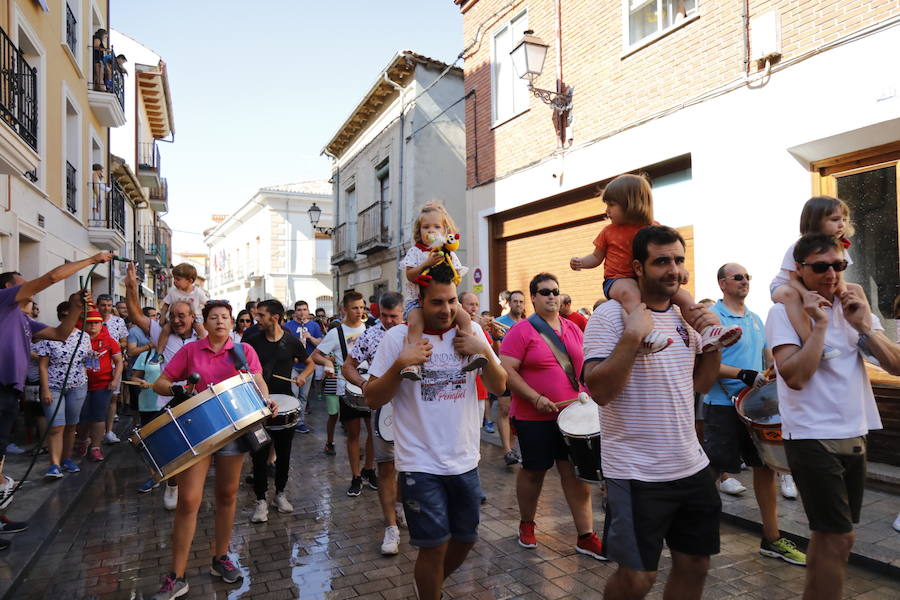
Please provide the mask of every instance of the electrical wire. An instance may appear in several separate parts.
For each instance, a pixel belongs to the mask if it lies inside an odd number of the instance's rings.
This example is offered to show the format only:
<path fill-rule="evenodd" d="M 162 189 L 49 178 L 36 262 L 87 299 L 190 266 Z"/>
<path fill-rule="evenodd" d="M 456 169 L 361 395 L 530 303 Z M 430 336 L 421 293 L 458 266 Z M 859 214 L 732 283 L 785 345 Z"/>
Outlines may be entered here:
<path fill-rule="evenodd" d="M 85 333 L 83 326 L 79 331 L 78 341 L 75 346 L 76 350 L 72 354 L 69 360 L 66 371 L 60 386 L 60 394 L 54 410 L 51 416 L 48 420 L 48 425 L 43 435 L 35 447 L 38 450 L 43 447 L 46 440 L 49 435 L 53 423 L 58 412 L 64 401 L 63 395 L 75 358 L 78 354 L 77 350 L 80 346 L 83 340 Z M 40 452 L 34 452 L 30 463 L 24 474 L 10 493 L 7 501 L 11 501 L 14 496 L 25 482 L 26 482 L 38 459 Z M 88 306 L 84 299 L 84 294 L 91 280 L 91 275 L 100 263 L 95 263 L 92 267 L 83 281 L 79 291 L 82 296 L 82 313 L 81 318 L 83 324 L 86 319 Z"/>

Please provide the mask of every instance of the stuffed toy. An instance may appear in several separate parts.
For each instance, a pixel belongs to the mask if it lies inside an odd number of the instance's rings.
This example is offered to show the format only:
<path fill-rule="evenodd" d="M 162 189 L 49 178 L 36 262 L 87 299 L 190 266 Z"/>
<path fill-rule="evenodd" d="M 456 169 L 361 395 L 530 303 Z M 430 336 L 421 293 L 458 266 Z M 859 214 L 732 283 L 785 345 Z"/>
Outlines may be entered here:
<path fill-rule="evenodd" d="M 460 247 L 460 233 L 454 233 L 441 236 L 431 233 L 426 241 L 428 246 L 429 252 L 438 251 L 442 253 L 442 259 L 437 264 L 445 263 L 449 266 L 453 273 L 453 283 L 458 286 L 462 276 L 469 270 L 465 267 L 459 270 L 455 268 L 451 255 Z M 432 267 L 428 267 L 417 277 L 416 282 L 419 286 L 427 287 L 431 279 L 429 273 Z"/>

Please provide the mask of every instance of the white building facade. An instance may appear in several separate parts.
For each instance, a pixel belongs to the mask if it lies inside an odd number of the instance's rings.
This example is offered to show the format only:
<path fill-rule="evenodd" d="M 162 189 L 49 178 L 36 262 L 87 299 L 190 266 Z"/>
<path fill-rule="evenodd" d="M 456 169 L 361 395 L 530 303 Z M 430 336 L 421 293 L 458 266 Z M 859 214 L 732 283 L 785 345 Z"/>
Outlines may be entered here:
<path fill-rule="evenodd" d="M 237 312 L 248 300 L 279 299 L 289 308 L 298 300 L 305 300 L 312 310 L 322 307 L 330 314 L 334 313 L 331 267 L 331 237 L 313 229 L 308 212 L 314 203 L 322 211 L 318 227 L 325 228 L 332 227 L 332 185 L 323 179 L 261 188 L 246 204 L 205 233 L 205 242 L 209 249 L 207 290 L 212 298 L 228 299 Z"/>
<path fill-rule="evenodd" d="M 322 151 L 332 159 L 336 227 L 331 261 L 336 271 L 336 298 L 352 288 L 367 297 L 378 296 L 384 291 L 402 289 L 398 262 L 413 243 L 412 224 L 420 207 L 427 201 L 441 201 L 462 231 L 462 245 L 458 253 L 464 265 L 468 255 L 465 196 L 465 133 L 462 70 L 405 50 L 397 54 L 377 77 L 372 87 Z"/>

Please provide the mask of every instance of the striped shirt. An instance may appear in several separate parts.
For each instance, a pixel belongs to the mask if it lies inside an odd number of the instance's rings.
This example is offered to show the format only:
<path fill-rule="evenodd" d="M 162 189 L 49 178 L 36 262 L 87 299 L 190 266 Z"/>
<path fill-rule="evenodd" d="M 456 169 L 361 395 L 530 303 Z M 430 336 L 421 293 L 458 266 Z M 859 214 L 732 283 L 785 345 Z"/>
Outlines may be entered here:
<path fill-rule="evenodd" d="M 693 370 L 696 356 L 701 350 L 701 337 L 684 322 L 677 307 L 673 306 L 664 312 L 651 311 L 656 330 L 673 339 L 673 344 L 661 352 L 636 356 L 630 377 L 621 393 L 606 406 L 601 406 L 602 469 L 607 478 L 630 479 L 648 482 L 672 481 L 694 475 L 710 463 L 699 444 L 694 427 Z M 611 299 L 599 307 L 590 318 L 584 337 L 584 361 L 603 360 L 610 356 L 618 343 L 624 330 L 621 304 Z"/>

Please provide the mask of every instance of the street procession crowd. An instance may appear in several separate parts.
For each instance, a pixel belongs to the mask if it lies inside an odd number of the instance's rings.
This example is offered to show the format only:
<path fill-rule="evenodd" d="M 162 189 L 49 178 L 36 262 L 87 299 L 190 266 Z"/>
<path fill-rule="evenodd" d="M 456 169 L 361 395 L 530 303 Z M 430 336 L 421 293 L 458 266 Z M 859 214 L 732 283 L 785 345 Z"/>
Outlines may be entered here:
<path fill-rule="evenodd" d="M 900 346 L 889 340 L 860 287 L 842 280 L 850 259 L 853 228 L 846 203 L 822 195 L 806 201 L 800 216 L 800 238 L 789 247 L 769 290 L 774 303 L 765 322 L 745 305 L 752 276 L 729 256 L 716 273 L 722 299 L 699 303 L 686 291 L 685 243 L 678 231 L 653 221 L 652 189 L 644 176 L 621 175 L 602 190 L 608 219 L 587 254 L 571 258 L 568 269 L 603 268 L 602 298 L 592 310 L 575 310 L 552 272 L 536 273 L 526 289 L 503 292 L 501 316 L 481 311 L 477 294 L 458 288 L 466 269 L 454 252 L 433 242 L 457 233 L 452 219 L 440 203 L 428 202 L 419 211 L 401 271 L 404 289 L 367 299 L 353 290 L 342 295 L 339 314 L 329 317 L 300 300 L 287 309 L 277 298 L 248 303 L 236 316 L 229 302 L 207 298 L 191 265 L 178 265 L 162 310 L 141 306 L 134 264 L 127 265 L 125 302 L 78 292 L 57 308 L 58 326 L 38 323 L 34 295 L 94 264 L 115 259 L 109 252 L 66 264 L 32 280 L 16 272 L 0 273 L 0 329 L 8 333 L 0 349 L 0 454 L 11 453 L 14 426 L 22 412 L 27 427 L 37 426 L 50 463 L 44 476 L 50 482 L 79 471 L 79 460 L 103 461 L 102 444 L 120 442 L 113 429 L 118 405 L 131 405 L 141 427 L 151 426 L 191 390 L 201 391 L 242 373 L 251 378 L 272 415 L 267 427 L 270 443 L 251 449 L 252 523 L 267 522 L 270 508 L 287 515 L 294 510 L 286 493 L 294 435 L 311 431 L 302 418 L 310 402 L 320 399 L 328 413 L 325 455 L 336 456 L 335 431 L 339 422 L 345 434 L 350 497 L 360 496 L 364 486 L 376 491 L 385 524 L 381 553 L 398 554 L 402 526 L 418 551 L 414 574 L 417 597 L 438 600 L 444 580 L 461 565 L 477 540 L 482 493 L 479 476 L 481 429 L 499 432 L 507 466 L 516 465 L 516 497 L 520 514 L 517 541 L 525 549 L 539 546 L 538 504 L 547 472 L 555 467 L 572 517 L 575 552 L 618 565 L 605 586 L 605 598 L 643 598 L 653 589 L 664 544 L 672 554 L 665 598 L 701 598 L 711 556 L 719 553 L 720 492 L 743 492 L 734 476 L 749 466 L 763 526 L 759 553 L 806 568 L 805 599 L 840 598 L 865 486 L 867 432 L 882 427 L 864 362 L 900 375 Z M 187 566 L 208 471 L 215 462 L 215 546 L 209 572 L 232 584 L 241 573 L 228 554 L 247 446 L 231 439 L 162 482 L 158 476 L 134 485 L 143 494 L 161 486 L 164 506 L 173 511 L 171 565 L 154 599 L 172 599 L 188 594 Z M 775 390 L 786 464 L 774 464 L 758 449 L 734 399 L 765 389 Z M 777 520 L 778 471 L 784 497 L 801 499 L 812 534 L 805 554 L 781 533 Z M 0 510 L 11 502 L 17 486 L 0 464 Z M 605 518 L 596 532 L 592 495 L 602 494 Z M 0 533 L 16 533 L 28 526 L 2 517 Z"/>

